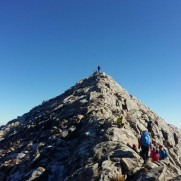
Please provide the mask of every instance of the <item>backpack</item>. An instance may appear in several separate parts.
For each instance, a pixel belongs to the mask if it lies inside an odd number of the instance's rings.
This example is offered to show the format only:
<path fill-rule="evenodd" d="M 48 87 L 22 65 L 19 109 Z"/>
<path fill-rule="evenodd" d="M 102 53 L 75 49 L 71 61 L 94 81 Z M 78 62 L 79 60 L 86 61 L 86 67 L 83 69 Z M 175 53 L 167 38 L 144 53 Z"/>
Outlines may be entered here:
<path fill-rule="evenodd" d="M 146 147 L 149 147 L 151 142 L 150 137 L 148 132 L 144 132 L 142 135 L 142 137 L 141 144 Z"/>
<path fill-rule="evenodd" d="M 165 150 L 161 150 L 159 151 L 160 159 L 160 160 L 164 160 L 167 156 L 168 158 L 168 152 Z"/>
<path fill-rule="evenodd" d="M 168 157 L 168 153 L 164 148 L 164 158 Z"/>

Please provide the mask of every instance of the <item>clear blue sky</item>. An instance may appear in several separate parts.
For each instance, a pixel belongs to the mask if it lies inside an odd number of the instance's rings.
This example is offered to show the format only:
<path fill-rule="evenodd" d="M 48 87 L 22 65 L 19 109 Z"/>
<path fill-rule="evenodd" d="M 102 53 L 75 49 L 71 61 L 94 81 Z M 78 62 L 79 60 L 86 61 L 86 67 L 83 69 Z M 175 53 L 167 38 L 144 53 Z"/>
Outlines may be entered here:
<path fill-rule="evenodd" d="M 181 109 L 181 1 L 179 0 L 113 0 L 18 0 L 7 0 L 5 1 L 0 1 L 0 125 L 5 124 L 12 119 L 25 113 L 35 106 L 41 104 L 43 100 L 49 99 L 59 95 L 78 81 L 92 74 L 93 70 L 99 65 L 101 66 L 103 71 L 110 75 L 123 87 L 131 94 L 148 106 L 169 123 L 173 124 L 181 128 L 181 119 L 180 117 Z"/>

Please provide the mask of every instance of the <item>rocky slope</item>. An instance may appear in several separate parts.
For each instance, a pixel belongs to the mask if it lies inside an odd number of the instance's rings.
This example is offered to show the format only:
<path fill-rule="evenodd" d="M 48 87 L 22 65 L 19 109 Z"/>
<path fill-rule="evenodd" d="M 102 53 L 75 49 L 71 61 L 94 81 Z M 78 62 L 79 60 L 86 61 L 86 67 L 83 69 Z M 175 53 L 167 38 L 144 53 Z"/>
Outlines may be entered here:
<path fill-rule="evenodd" d="M 103 181 L 110 180 L 135 180 L 139 181 L 150 180 L 180 180 L 181 160 L 181 150 L 179 150 L 181 143 L 180 137 L 181 133 L 176 127 L 168 124 L 151 110 L 143 104 L 119 85 L 109 76 L 104 73 L 94 73 L 93 75 L 80 81 L 61 95 L 50 100 L 44 101 L 41 105 L 34 107 L 31 111 L 1 127 L 0 130 L 0 181 L 20 181 L 25 180 L 60 181 L 79 180 L 86 181 L 90 180 L 94 181 L 99 180 Z M 139 154 L 132 149 L 132 145 L 138 142 L 141 132 L 147 128 L 147 122 L 151 119 L 153 123 L 153 129 L 152 138 L 154 146 L 163 145 L 168 149 L 169 159 L 165 162 L 160 162 L 152 163 L 150 160 L 145 166 Z M 116 125 L 116 120 L 121 114 L 125 120 L 125 127 L 120 129 Z"/>

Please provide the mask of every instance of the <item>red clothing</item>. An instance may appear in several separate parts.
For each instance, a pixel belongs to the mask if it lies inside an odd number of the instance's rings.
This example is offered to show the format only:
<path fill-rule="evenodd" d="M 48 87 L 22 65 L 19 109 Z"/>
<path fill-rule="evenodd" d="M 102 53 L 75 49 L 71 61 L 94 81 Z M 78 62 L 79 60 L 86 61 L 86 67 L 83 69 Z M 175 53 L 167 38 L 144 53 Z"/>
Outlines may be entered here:
<path fill-rule="evenodd" d="M 151 151 L 150 158 L 152 158 L 152 162 L 157 161 L 159 161 L 159 153 L 156 152 L 156 149 L 155 149 Z"/>

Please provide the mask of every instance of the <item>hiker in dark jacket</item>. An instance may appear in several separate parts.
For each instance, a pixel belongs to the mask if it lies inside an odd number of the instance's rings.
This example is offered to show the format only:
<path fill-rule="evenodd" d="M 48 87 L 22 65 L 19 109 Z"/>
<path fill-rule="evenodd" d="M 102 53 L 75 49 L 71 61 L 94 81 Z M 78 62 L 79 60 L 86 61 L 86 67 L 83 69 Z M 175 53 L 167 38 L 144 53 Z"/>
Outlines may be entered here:
<path fill-rule="evenodd" d="M 151 117 L 149 117 L 149 120 L 147 126 L 148 132 L 150 133 L 151 137 L 154 137 L 155 133 L 154 135 L 153 128 L 153 121 Z"/>
<path fill-rule="evenodd" d="M 98 72 L 100 72 L 100 66 L 98 66 L 97 70 L 98 68 Z"/>
<path fill-rule="evenodd" d="M 149 149 L 149 147 L 152 148 L 152 142 L 148 131 L 147 130 L 143 131 L 143 132 L 139 140 L 139 149 L 141 146 L 141 155 L 144 161 L 144 163 L 146 163 L 149 157 L 148 155 Z"/>
<path fill-rule="evenodd" d="M 149 133 L 150 132 L 151 134 L 152 128 L 152 123 L 151 119 L 148 123 L 147 128 Z"/>

